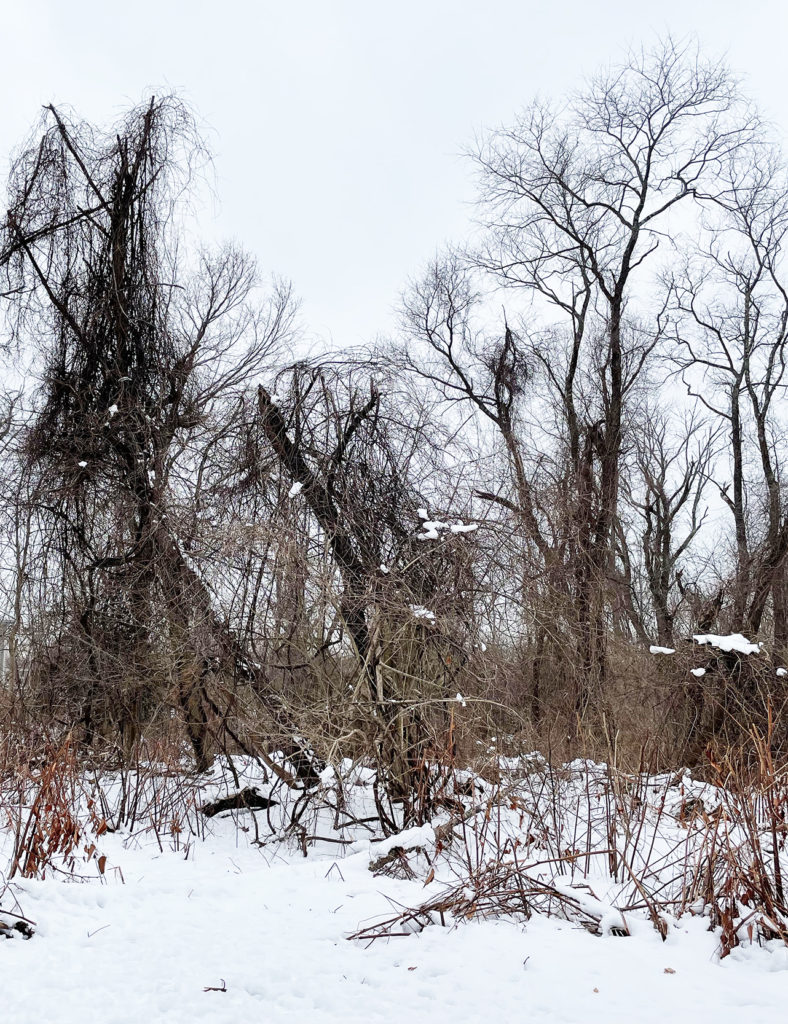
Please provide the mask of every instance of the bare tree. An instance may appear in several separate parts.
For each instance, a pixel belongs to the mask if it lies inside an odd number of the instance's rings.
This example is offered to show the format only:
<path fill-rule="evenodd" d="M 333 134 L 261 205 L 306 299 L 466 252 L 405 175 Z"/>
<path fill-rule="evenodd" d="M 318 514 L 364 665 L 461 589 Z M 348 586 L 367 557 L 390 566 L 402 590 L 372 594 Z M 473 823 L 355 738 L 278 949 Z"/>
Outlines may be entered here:
<path fill-rule="evenodd" d="M 591 590 L 602 589 L 613 572 L 612 555 L 627 396 L 664 329 L 664 299 L 642 313 L 627 332 L 626 312 L 639 271 L 658 248 L 662 231 L 678 206 L 715 191 L 721 163 L 751 139 L 756 119 L 741 108 L 733 80 L 723 65 L 703 62 L 694 51 L 669 40 L 656 51 L 633 53 L 625 64 L 601 73 L 561 111 L 535 104 L 512 127 L 494 132 L 475 152 L 481 179 L 481 214 L 488 233 L 476 261 L 506 285 L 521 288 L 566 319 L 571 346 L 570 371 L 562 386 L 577 495 L 586 520 L 581 528 L 582 571 Z M 581 351 L 595 334 L 604 337 L 600 419 L 594 423 L 578 421 L 575 398 L 576 370 Z M 604 602 L 591 609 L 586 668 L 594 677 L 605 676 Z M 582 496 L 597 491 L 593 507 Z"/>
<path fill-rule="evenodd" d="M 777 154 L 765 143 L 753 151 L 749 160 L 731 159 L 727 170 L 728 184 L 715 203 L 717 214 L 709 223 L 705 242 L 674 279 L 677 308 L 682 317 L 677 329 L 678 350 L 674 358 L 690 395 L 718 417 L 728 430 L 731 479 L 720 486 L 720 494 L 733 515 L 736 550 L 736 563 L 731 620 L 734 628 L 758 633 L 771 596 L 775 642 L 782 648 L 788 641 L 784 566 L 788 549 L 788 518 L 785 507 L 781 467 L 785 454 L 783 442 L 785 423 L 781 408 L 786 386 L 786 356 L 788 340 L 788 295 L 782 251 L 788 229 L 788 185 Z"/>
<path fill-rule="evenodd" d="M 673 646 L 676 614 L 688 586 L 682 578 L 681 562 L 702 528 L 708 510 L 701 504 L 709 476 L 709 469 L 715 457 L 715 433 L 692 413 L 676 431 L 668 416 L 649 408 L 635 438 L 635 480 L 625 488 L 626 500 L 637 512 L 641 520 L 640 543 L 643 559 L 643 568 L 656 622 L 656 633 L 660 646 Z"/>
<path fill-rule="evenodd" d="M 338 615 L 333 617 L 333 628 L 350 641 L 342 646 L 359 668 L 351 696 L 338 696 L 371 724 L 380 781 L 394 800 L 402 801 L 405 819 L 421 819 L 430 808 L 431 790 L 428 746 L 432 737 L 430 700 L 445 700 L 450 680 L 463 664 L 473 632 L 473 576 L 463 555 L 465 530 L 442 525 L 423 530 L 425 497 L 416 480 L 427 473 L 437 447 L 426 411 L 397 391 L 389 377 L 390 394 L 383 393 L 374 379 L 374 367 L 298 364 L 278 383 L 276 397 L 260 385 L 257 394 L 259 421 L 265 443 L 255 457 L 263 465 L 272 453 L 281 474 L 291 485 L 289 497 L 309 510 L 309 531 L 315 533 L 329 556 L 328 594 L 334 593 Z"/>
<path fill-rule="evenodd" d="M 247 654 L 184 548 L 181 534 L 188 531 L 179 510 L 179 481 L 229 414 L 243 387 L 265 369 L 290 328 L 293 306 L 284 287 L 260 310 L 249 302 L 256 278 L 253 263 L 235 248 L 203 254 L 190 266 L 178 250 L 183 198 L 202 150 L 189 113 L 179 101 L 164 97 L 132 111 L 115 131 L 101 133 L 48 107 L 39 137 L 24 150 L 13 170 L 0 261 L 8 276 L 11 323 L 19 344 L 33 346 L 40 385 L 25 443 L 25 472 L 38 482 L 33 499 L 40 529 L 51 538 L 44 548 L 57 560 L 64 594 L 72 603 L 74 637 L 86 677 L 82 717 L 90 740 L 97 697 L 104 690 L 107 644 L 134 684 L 123 715 L 132 733 L 138 727 L 142 701 L 150 696 L 151 657 L 157 649 L 165 679 L 169 676 L 199 768 L 209 765 L 212 717 L 218 711 L 205 686 L 212 673 L 251 674 Z M 257 684 L 282 729 L 294 731 L 259 678 Z"/>

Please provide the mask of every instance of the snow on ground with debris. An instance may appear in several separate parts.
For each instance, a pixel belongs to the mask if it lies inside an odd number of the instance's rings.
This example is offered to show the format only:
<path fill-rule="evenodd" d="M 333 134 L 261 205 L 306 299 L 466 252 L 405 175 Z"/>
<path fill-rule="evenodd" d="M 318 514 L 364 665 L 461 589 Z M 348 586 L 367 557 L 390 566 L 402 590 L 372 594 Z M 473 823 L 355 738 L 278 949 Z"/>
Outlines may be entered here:
<path fill-rule="evenodd" d="M 42 880 L 15 878 L 0 902 L 9 911 L 14 900 L 36 927 L 34 937 L 0 942 L 3 1019 L 18 1024 L 180 1022 L 400 1022 L 565 1022 L 589 1024 L 746 1021 L 752 1024 L 780 1019 L 788 990 L 788 949 L 781 944 L 742 945 L 721 961 L 718 937 L 704 917 L 687 914 L 671 922 L 664 942 L 643 914 L 627 914 L 630 936 L 618 938 L 604 923 L 596 936 L 572 921 L 535 914 L 528 920 L 472 920 L 425 927 L 420 933 L 366 943 L 347 939 L 358 929 L 436 896 L 457 879 L 450 860 L 436 854 L 440 825 L 427 825 L 385 840 L 362 825 L 343 826 L 341 803 L 331 813 L 302 818 L 308 856 L 297 839 L 281 839 L 281 826 L 294 807 L 280 788 L 275 795 L 284 803 L 264 811 L 232 812 L 203 822 L 194 807 L 235 788 L 217 763 L 212 783 L 192 781 L 190 794 L 168 795 L 165 779 L 156 794 L 157 831 L 127 813 L 125 830 L 100 835 L 92 858 L 77 861 L 74 880 L 54 873 Z M 712 809 L 714 788 L 684 780 L 654 780 L 662 816 L 670 814 L 672 831 L 689 842 L 693 832 L 678 820 L 688 795 Z M 424 847 L 435 874 L 406 879 L 371 874 L 370 864 L 399 848 Z M 608 903 L 618 891 L 601 872 L 598 880 L 549 875 L 558 887 L 583 896 L 585 911 L 622 918 Z M 588 808 L 597 805 L 596 772 L 582 765 L 583 783 Z M 369 793 L 369 776 L 354 768 L 344 792 Z M 521 821 L 527 793 L 512 799 L 508 828 Z M 175 812 L 179 802 L 192 808 L 185 817 Z M 492 816 L 490 836 L 504 826 Z M 118 804 L 110 791 L 102 810 Z M 106 856 L 103 874 L 98 870 L 98 852 Z"/>

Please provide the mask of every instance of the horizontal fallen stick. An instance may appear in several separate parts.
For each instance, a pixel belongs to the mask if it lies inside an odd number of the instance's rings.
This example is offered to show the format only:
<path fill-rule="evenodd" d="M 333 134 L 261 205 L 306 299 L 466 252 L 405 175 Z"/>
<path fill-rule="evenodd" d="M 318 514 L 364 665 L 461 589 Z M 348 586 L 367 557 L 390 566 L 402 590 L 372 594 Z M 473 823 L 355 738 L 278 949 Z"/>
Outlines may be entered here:
<path fill-rule="evenodd" d="M 212 817 L 225 811 L 238 810 L 248 810 L 267 809 L 272 806 L 278 805 L 277 801 L 268 798 L 259 793 L 257 789 L 250 787 L 235 794 L 205 804 L 199 809 L 207 817 Z"/>

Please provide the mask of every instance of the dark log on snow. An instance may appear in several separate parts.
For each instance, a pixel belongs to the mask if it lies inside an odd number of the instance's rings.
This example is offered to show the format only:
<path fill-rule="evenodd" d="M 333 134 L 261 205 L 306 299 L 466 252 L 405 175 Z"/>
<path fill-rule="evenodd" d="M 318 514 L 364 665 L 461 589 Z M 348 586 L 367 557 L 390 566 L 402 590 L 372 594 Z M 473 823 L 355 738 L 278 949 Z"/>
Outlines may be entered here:
<path fill-rule="evenodd" d="M 209 818 L 225 811 L 234 810 L 248 810 L 266 809 L 279 803 L 261 795 L 257 789 L 249 787 L 233 795 L 207 803 L 201 807 L 201 812 Z"/>

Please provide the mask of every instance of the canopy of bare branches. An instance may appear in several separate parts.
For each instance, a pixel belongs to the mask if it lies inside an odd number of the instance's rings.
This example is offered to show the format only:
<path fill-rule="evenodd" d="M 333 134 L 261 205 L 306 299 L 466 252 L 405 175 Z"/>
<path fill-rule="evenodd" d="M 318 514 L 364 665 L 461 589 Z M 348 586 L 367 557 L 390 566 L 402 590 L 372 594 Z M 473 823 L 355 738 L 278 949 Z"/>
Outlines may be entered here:
<path fill-rule="evenodd" d="M 663 762 L 700 761 L 711 748 L 773 721 L 785 698 L 788 614 L 785 392 L 788 345 L 788 175 L 777 145 L 725 66 L 671 40 L 603 71 L 561 104 L 534 103 L 468 153 L 478 179 L 477 232 L 416 274 L 401 296 L 399 332 L 371 348 L 310 358 L 289 285 L 261 282 L 253 259 L 235 244 L 214 251 L 193 246 L 192 200 L 209 160 L 189 109 L 175 96 L 154 97 L 104 129 L 50 106 L 13 163 L 0 236 L 3 357 L 19 385 L 6 391 L 2 416 L 3 714 L 19 727 L 72 735 L 84 749 L 128 753 L 153 735 L 183 744 L 203 771 L 217 751 L 283 751 L 287 761 L 266 764 L 294 788 L 314 783 L 327 762 L 363 753 L 381 772 L 380 813 L 423 820 L 435 795 L 430 766 L 501 733 L 520 743 L 637 752 L 650 743 Z M 693 634 L 741 634 L 760 646 L 754 659 L 694 643 Z"/>

